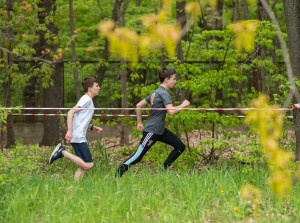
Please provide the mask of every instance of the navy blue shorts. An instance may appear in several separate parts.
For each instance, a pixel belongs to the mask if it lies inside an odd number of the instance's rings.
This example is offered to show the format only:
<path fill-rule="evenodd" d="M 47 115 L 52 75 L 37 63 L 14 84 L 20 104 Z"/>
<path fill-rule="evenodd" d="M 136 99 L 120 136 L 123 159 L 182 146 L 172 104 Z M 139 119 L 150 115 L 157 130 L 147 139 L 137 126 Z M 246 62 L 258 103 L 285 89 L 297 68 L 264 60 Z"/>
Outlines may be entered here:
<path fill-rule="evenodd" d="M 86 142 L 82 142 L 84 143 L 71 143 L 71 144 L 75 151 L 76 155 L 80 157 L 84 162 L 88 163 L 92 163 L 93 161 L 90 151 Z"/>

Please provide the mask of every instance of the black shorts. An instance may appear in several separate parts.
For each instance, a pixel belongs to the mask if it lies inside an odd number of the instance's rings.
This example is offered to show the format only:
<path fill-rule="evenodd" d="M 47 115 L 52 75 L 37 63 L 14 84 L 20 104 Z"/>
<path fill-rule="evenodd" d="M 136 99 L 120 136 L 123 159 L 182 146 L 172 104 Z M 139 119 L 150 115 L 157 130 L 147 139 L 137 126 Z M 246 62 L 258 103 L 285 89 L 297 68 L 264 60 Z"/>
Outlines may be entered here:
<path fill-rule="evenodd" d="M 86 142 L 82 142 L 84 143 L 71 143 L 71 144 L 75 151 L 76 155 L 80 157 L 84 162 L 88 163 L 92 163 L 93 161 L 90 151 Z"/>

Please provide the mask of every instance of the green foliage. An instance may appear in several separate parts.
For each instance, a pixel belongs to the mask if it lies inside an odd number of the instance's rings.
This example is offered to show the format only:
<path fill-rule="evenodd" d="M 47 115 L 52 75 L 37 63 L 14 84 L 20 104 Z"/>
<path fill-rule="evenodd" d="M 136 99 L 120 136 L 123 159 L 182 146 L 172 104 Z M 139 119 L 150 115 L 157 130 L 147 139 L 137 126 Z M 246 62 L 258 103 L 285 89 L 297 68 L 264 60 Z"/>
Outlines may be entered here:
<path fill-rule="evenodd" d="M 100 162 L 106 167 L 108 167 L 109 163 L 109 157 L 106 151 L 106 146 L 105 148 L 104 142 L 102 142 L 99 140 L 97 140 L 97 141 L 93 146 L 98 153 L 99 151 L 100 157 L 99 155 L 100 159 Z"/>
<path fill-rule="evenodd" d="M 2 125 L 6 123 L 7 118 L 7 114 L 11 112 L 11 110 L 7 109 L 0 109 L 0 125 Z M 1 103 L 0 106 L 1 108 Z"/>
<path fill-rule="evenodd" d="M 167 64 L 170 67 L 175 68 L 179 75 L 178 82 L 178 87 L 181 91 L 185 90 L 191 93 L 193 104 L 203 107 L 225 107 L 246 106 L 251 99 L 257 95 L 257 89 L 253 90 L 251 85 L 251 74 L 259 69 L 264 68 L 267 75 L 266 83 L 270 82 L 270 95 L 274 95 L 275 82 L 280 82 L 280 93 L 273 96 L 275 101 L 282 104 L 287 96 L 289 86 L 285 72 L 274 66 L 269 55 L 262 59 L 257 55 L 252 53 L 238 52 L 234 47 L 234 35 L 228 27 L 232 20 L 233 3 L 226 1 L 223 6 L 228 10 L 223 12 L 224 30 L 216 30 L 205 28 L 202 23 L 202 18 L 195 18 L 195 22 L 188 34 L 188 39 L 182 41 L 183 54 L 185 61 L 206 61 L 206 63 L 186 63 L 182 64 L 177 61 Z M 5 9 L 5 2 L 1 6 L 1 20 L 0 25 L 7 28 L 0 31 L 4 33 L 13 27 L 14 31 L 13 51 L 16 58 L 19 62 L 8 68 L 4 58 L 0 58 L 0 65 L 6 68 L 13 82 L 13 88 L 20 85 L 26 87 L 31 77 L 38 77 L 43 88 L 53 86 L 52 75 L 54 70 L 51 64 L 38 60 L 45 58 L 52 58 L 60 54 L 66 62 L 64 69 L 65 75 L 64 82 L 66 87 L 74 85 L 72 70 L 73 65 L 67 62 L 71 58 L 70 41 L 69 7 L 67 2 L 60 0 L 55 2 L 56 10 L 55 14 L 45 15 L 46 24 L 39 24 L 38 13 L 45 13 L 37 5 L 37 1 L 31 0 L 18 4 L 14 4 L 12 20 L 8 22 L 9 18 Z M 96 30 L 100 21 L 111 19 L 114 1 L 108 0 L 97 2 L 90 0 L 81 0 L 73 2 L 74 12 L 76 51 L 78 59 L 82 61 L 99 58 L 99 63 L 75 63 L 79 73 L 79 81 L 88 76 L 97 76 L 99 65 L 109 66 L 106 60 L 101 59 L 105 45 L 105 38 L 98 38 Z M 132 106 L 155 88 L 157 81 L 156 74 L 161 68 L 161 55 L 167 56 L 161 51 L 153 51 L 147 56 L 139 58 L 139 62 L 134 70 L 127 69 L 130 76 L 127 87 L 127 92 Z M 106 71 L 102 86 L 102 93 L 96 100 L 98 106 L 116 107 L 120 106 L 120 98 L 124 96 L 120 91 L 120 80 L 119 73 L 122 68 L 118 67 L 117 69 Z M 155 13 L 158 9 L 156 3 L 148 1 L 142 1 L 139 7 L 133 2 L 129 1 L 125 14 L 126 22 L 126 28 L 130 28 L 138 33 L 145 33 L 141 20 L 143 16 Z M 260 21 L 255 38 L 256 48 L 266 47 L 268 49 L 274 49 L 275 27 L 268 21 Z M 40 59 L 34 58 L 37 53 L 33 46 L 38 42 L 40 31 L 43 31 L 46 44 L 59 44 L 59 52 L 52 52 L 46 49 Z M 65 102 L 67 107 L 73 107 L 75 103 L 74 99 L 75 93 L 74 88 L 67 88 L 65 92 Z M 205 6 L 202 13 L 209 26 L 215 19 L 211 7 Z M 54 35 L 46 26 L 49 22 L 53 22 L 59 30 L 58 36 Z M 277 1 L 273 6 L 275 14 L 282 15 L 282 3 Z M 249 7 L 249 18 L 256 18 L 257 8 Z M 168 21 L 175 19 L 176 14 L 175 3 L 169 15 Z M 34 59 L 39 64 L 22 63 L 24 59 L 29 60 Z M 276 49 L 277 58 L 282 58 L 281 49 Z M 13 105 L 19 105 L 22 101 L 17 102 L 13 97 Z M 18 94 L 22 94 L 22 89 L 13 89 Z M 9 41 L 2 39 L 3 44 L 8 45 Z M 119 59 L 111 55 L 110 60 Z M 223 98 L 217 96 L 222 91 Z M 168 57 L 172 62 L 176 58 Z M 4 78 L 4 73 L 0 72 L 0 76 Z M 281 24 L 284 31 L 286 24 Z M 236 88 L 241 83 L 242 89 Z M 139 70 L 146 71 L 140 75 Z M 116 94 L 109 94 L 110 90 Z M 219 61 L 218 65 L 213 61 Z"/>
<path fill-rule="evenodd" d="M 0 153 L 0 185 L 1 190 L 6 187 L 19 184 L 24 179 L 32 174 L 32 172 L 38 169 L 38 164 L 36 163 L 41 161 L 39 156 L 37 155 L 38 145 L 30 146 L 30 147 L 17 143 L 15 147 L 11 149 L 8 158 L 1 152 Z"/>

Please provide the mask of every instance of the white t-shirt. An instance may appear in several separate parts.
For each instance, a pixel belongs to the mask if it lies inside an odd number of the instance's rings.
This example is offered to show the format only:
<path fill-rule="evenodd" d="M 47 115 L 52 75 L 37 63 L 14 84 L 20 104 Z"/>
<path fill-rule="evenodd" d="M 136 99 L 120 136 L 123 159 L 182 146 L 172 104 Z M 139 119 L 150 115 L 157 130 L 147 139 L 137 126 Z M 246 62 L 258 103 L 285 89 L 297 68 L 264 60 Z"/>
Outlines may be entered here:
<path fill-rule="evenodd" d="M 73 121 L 73 134 L 70 143 L 78 143 L 87 142 L 86 137 L 86 133 L 91 120 L 94 113 L 94 109 L 89 109 L 87 110 L 81 110 L 74 114 Z M 95 108 L 92 99 L 87 95 L 83 95 L 78 102 L 76 106 L 78 106 L 82 108 Z"/>

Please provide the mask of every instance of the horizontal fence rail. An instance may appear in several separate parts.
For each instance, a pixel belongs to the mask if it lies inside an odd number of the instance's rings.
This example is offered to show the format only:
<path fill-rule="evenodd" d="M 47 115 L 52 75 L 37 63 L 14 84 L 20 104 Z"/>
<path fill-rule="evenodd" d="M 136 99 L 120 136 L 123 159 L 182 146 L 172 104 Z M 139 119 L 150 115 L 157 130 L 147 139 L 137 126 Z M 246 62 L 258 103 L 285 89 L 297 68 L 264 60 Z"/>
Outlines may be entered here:
<path fill-rule="evenodd" d="M 7 115 L 22 116 L 66 116 L 66 114 L 45 114 L 39 113 L 35 114 L 23 113 L 7 113 Z M 132 115 L 116 114 L 95 114 L 92 116 L 99 117 L 136 117 L 136 115 Z M 229 116 L 231 115 L 226 115 L 224 116 L 219 116 L 222 117 L 226 117 L 241 118 L 245 118 L 249 116 L 235 115 Z M 292 119 L 294 117 L 292 116 L 282 116 L 280 117 L 288 118 Z M 141 115 L 144 117 L 148 117 L 151 115 Z"/>
<path fill-rule="evenodd" d="M 295 109 L 293 108 L 175 108 L 177 107 L 171 108 L 38 108 L 40 107 L 34 108 L 27 108 L 19 107 L 21 108 L 15 107 L 2 107 L 0 110 L 69 110 L 73 109 L 78 110 L 177 110 L 196 111 L 243 111 L 262 110 L 270 110 L 285 111 L 289 111 Z"/>

